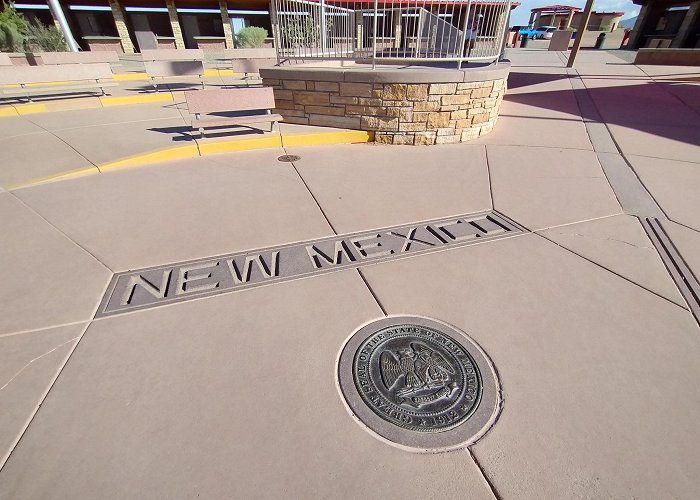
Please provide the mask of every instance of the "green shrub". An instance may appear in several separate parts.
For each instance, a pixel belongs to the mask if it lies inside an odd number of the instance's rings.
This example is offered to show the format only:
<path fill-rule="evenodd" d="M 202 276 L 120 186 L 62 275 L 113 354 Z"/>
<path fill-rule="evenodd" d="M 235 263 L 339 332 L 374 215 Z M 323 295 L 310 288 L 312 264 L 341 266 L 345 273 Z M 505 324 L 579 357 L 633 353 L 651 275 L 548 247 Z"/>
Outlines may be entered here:
<path fill-rule="evenodd" d="M 29 25 L 27 37 L 27 43 L 34 51 L 38 50 L 48 52 L 67 51 L 67 46 L 63 34 L 55 25 L 46 26 L 40 22 L 37 21 Z"/>
<path fill-rule="evenodd" d="M 20 52 L 24 50 L 25 41 L 28 29 L 28 23 L 22 14 L 16 11 L 13 4 L 8 4 L 3 1 L 3 9 L 0 13 L 0 50 L 12 52 Z"/>
<path fill-rule="evenodd" d="M 236 45 L 240 48 L 256 48 L 263 47 L 265 38 L 267 38 L 268 34 L 267 30 L 263 28 L 250 26 L 242 29 L 236 34 Z"/>
<path fill-rule="evenodd" d="M 8 52 L 19 52 L 23 51 L 24 43 L 24 37 L 17 29 L 15 25 L 0 23 L 0 50 Z"/>

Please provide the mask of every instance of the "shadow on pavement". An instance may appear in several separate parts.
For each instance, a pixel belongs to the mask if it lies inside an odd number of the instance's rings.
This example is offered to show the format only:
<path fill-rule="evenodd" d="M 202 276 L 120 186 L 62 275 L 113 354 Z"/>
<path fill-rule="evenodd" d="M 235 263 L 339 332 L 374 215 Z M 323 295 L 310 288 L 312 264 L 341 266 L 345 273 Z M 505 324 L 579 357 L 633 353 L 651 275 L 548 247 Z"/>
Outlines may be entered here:
<path fill-rule="evenodd" d="M 251 127 L 243 127 L 245 126 L 236 127 L 237 130 L 232 130 L 232 127 L 222 126 L 220 127 L 211 127 L 206 129 L 204 139 L 226 137 L 251 136 L 261 136 L 271 132 Z M 175 142 L 189 142 L 195 139 L 200 139 L 200 135 L 198 131 L 187 126 L 183 127 L 154 127 L 147 130 L 170 135 L 175 134 L 171 141 Z"/>
<path fill-rule="evenodd" d="M 530 93 L 506 93 L 505 101 L 566 113 L 591 121 L 599 121 L 601 116 L 606 125 L 621 125 L 626 128 L 694 145 L 700 146 L 700 85 L 678 81 L 653 81 L 648 78 L 609 77 L 601 78 L 585 74 L 584 79 L 589 81 L 596 80 L 596 86 L 589 86 L 586 90 L 576 89 L 538 91 Z M 566 74 L 511 73 L 508 83 L 510 89 L 523 89 L 530 86 L 568 79 Z M 594 110 L 584 108 L 579 110 L 577 115 L 572 114 L 570 95 L 576 96 L 579 103 L 586 98 L 586 92 L 594 102 L 600 117 Z M 603 80 L 611 80 L 611 85 L 600 85 Z"/>

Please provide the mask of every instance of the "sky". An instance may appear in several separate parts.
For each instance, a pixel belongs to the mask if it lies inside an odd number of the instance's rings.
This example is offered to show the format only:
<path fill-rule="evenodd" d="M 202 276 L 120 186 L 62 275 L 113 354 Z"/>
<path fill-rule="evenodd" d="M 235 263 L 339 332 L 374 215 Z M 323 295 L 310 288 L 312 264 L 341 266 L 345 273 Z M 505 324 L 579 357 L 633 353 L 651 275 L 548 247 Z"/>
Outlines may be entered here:
<path fill-rule="evenodd" d="M 526 25 L 529 19 L 530 13 L 530 9 L 548 5 L 569 5 L 583 8 L 585 5 L 585 0 L 562 0 L 558 2 L 554 0 L 513 0 L 522 3 L 516 9 L 512 11 L 510 25 Z M 595 0 L 593 10 L 600 12 L 625 12 L 621 19 L 637 16 L 640 6 L 635 4 L 630 0 Z"/>

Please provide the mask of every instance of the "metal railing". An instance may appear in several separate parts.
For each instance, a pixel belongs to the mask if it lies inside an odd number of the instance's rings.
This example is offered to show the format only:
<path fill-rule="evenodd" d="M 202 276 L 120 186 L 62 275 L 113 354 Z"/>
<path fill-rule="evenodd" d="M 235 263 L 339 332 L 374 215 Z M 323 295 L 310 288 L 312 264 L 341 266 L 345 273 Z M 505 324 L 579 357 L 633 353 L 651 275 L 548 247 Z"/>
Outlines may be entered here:
<path fill-rule="evenodd" d="M 275 0 L 271 0 L 272 28 L 278 60 L 363 60 L 394 62 L 456 61 L 459 65 L 467 61 L 496 61 L 502 52 L 512 0 Z"/>

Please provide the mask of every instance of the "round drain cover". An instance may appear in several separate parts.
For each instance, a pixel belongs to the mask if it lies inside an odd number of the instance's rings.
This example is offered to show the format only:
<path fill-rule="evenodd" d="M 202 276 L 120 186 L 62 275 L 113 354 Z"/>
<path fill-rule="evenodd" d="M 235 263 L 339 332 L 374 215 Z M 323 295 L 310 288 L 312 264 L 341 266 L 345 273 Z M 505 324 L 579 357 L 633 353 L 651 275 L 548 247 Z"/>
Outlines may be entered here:
<path fill-rule="evenodd" d="M 279 157 L 278 156 L 278 161 L 283 162 L 293 162 L 297 161 L 301 159 L 301 157 L 296 155 L 283 155 Z"/>
<path fill-rule="evenodd" d="M 496 416 L 499 403 L 499 394 L 496 376 L 488 359 L 480 348 L 468 337 L 451 326 L 427 318 L 402 316 L 386 318 L 361 327 L 348 341 L 341 352 L 338 375 L 341 391 L 352 413 L 376 434 L 396 444 L 421 451 L 442 451 L 467 445 L 480 437 Z"/>

